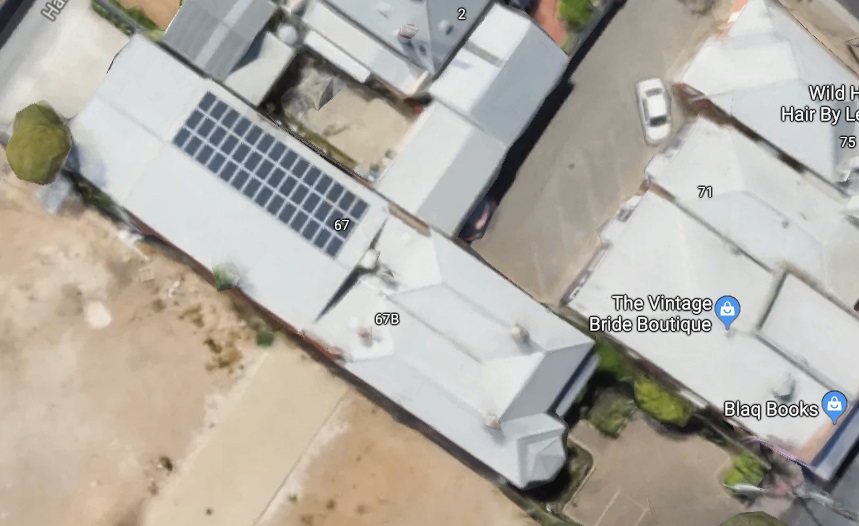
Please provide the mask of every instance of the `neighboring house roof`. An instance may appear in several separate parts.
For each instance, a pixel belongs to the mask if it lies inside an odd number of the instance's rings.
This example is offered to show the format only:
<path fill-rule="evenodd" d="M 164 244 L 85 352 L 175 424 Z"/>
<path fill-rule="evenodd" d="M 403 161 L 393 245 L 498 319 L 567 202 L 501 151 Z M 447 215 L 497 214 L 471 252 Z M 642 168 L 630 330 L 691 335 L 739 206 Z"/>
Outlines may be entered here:
<path fill-rule="evenodd" d="M 647 303 L 642 312 L 616 312 L 612 295 L 621 293 L 646 300 L 649 295 L 716 299 L 727 294 L 735 296 L 741 304 L 741 314 L 726 332 L 712 310 L 700 315 L 713 323 L 712 331 L 688 335 L 681 332 L 611 332 L 611 336 L 714 407 L 721 408 L 727 399 L 753 405 L 777 400 L 775 392 L 787 383 L 793 395 L 791 401 L 819 405 L 825 393 L 833 389 L 841 390 L 851 402 L 859 396 L 859 372 L 842 367 L 855 359 L 855 349 L 844 343 L 859 341 L 859 320 L 846 309 L 829 300 L 793 275 L 774 274 L 735 248 L 732 244 L 666 200 L 648 191 L 631 213 L 611 222 L 604 232 L 602 252 L 568 305 L 584 316 L 644 316 L 662 320 L 680 313 L 653 311 Z M 834 426 L 822 411 L 818 417 L 770 418 L 739 417 L 732 419 L 756 435 L 792 449 L 809 464 L 826 448 L 830 448 Z M 816 473 L 826 479 L 834 474 L 829 465 L 816 465 Z"/>
<path fill-rule="evenodd" d="M 344 354 L 346 369 L 451 440 L 456 446 L 521 487 L 548 480 L 564 465 L 566 426 L 556 415 L 564 414 L 595 368 L 590 339 L 437 232 L 420 233 L 381 197 L 324 160 L 285 131 L 263 120 L 247 105 L 210 79 L 203 79 L 158 46 L 138 34 L 118 56 L 94 98 L 70 124 L 76 143 L 71 165 L 126 210 L 206 268 L 228 263 L 239 269 L 241 292 L 316 344 Z M 399 313 L 399 324 L 376 326 L 374 318 L 378 312 Z M 359 328 L 371 328 L 375 344 L 365 345 Z M 338 218 L 351 219 L 346 231 L 333 226 Z"/>
<path fill-rule="evenodd" d="M 315 323 L 313 334 L 328 342 L 343 357 L 344 367 L 427 423 L 519 487 L 553 478 L 564 464 L 565 423 L 548 413 L 567 409 L 558 405 L 573 384 L 580 390 L 579 377 L 589 377 L 596 363 L 589 359 L 592 342 L 573 327 L 550 313 L 498 274 L 487 270 L 484 264 L 435 231 L 422 234 L 393 216 L 387 221 L 375 246 L 379 253 L 379 265 L 387 275 L 386 280 L 378 274 L 367 275 Z M 373 317 L 380 312 L 398 312 L 400 323 L 376 327 Z M 514 334 L 517 326 L 528 334 L 518 339 Z"/>
<path fill-rule="evenodd" d="M 252 43 L 276 10 L 275 5 L 268 0 L 188 0 L 179 10 L 163 36 L 162 42 L 207 75 L 221 81 L 225 80 L 248 51 Z"/>
<path fill-rule="evenodd" d="M 363 2 L 352 0 L 324 0 L 365 31 L 394 51 L 425 70 L 433 74 L 439 72 L 493 0 L 374 0 Z M 417 34 L 409 41 L 400 40 L 398 33 L 407 23 L 413 25 Z"/>
<path fill-rule="evenodd" d="M 306 45 L 360 82 L 366 81 L 368 73 L 373 75 L 396 91 L 407 97 L 414 95 L 422 89 L 431 76 L 427 72 L 387 46 L 373 35 L 367 33 L 336 11 L 326 3 L 317 0 L 309 5 L 302 18 L 310 30 L 305 40 Z M 367 3 L 355 2 L 355 8 L 368 10 Z"/>
<path fill-rule="evenodd" d="M 856 123 L 846 122 L 843 113 L 839 124 L 834 126 L 819 119 L 819 108 L 824 105 L 856 112 L 858 102 L 811 101 L 808 86 L 841 85 L 851 86 L 859 84 L 859 80 L 809 33 L 781 6 L 769 0 L 749 0 L 727 32 L 710 38 L 691 61 L 681 79 L 681 83 L 699 93 L 760 136 L 822 177 L 832 182 L 844 181 L 852 169 L 851 162 L 859 153 L 856 148 L 842 148 L 839 137 L 857 134 Z M 798 108 L 810 107 L 818 111 L 813 122 L 783 122 L 780 109 L 791 106 Z"/>
<path fill-rule="evenodd" d="M 546 97 L 555 86 L 570 59 L 545 32 L 524 13 L 499 5 L 494 5 L 440 76 L 431 86 L 430 93 L 435 99 L 467 117 L 483 130 L 496 137 L 509 147 L 522 133 L 544 102 Z"/>
<path fill-rule="evenodd" d="M 272 32 L 262 32 L 242 59 L 225 79 L 224 84 L 252 105 L 256 106 L 261 104 L 273 86 L 281 77 L 296 55 L 297 50 L 278 39 Z"/>
<path fill-rule="evenodd" d="M 438 102 L 433 102 L 425 109 L 404 139 L 394 158 L 374 186 L 379 192 L 411 213 L 448 235 L 455 235 L 478 199 L 492 182 L 508 148 L 497 139 L 476 127 L 462 116 Z"/>
<path fill-rule="evenodd" d="M 840 193 L 811 174 L 798 172 L 784 163 L 771 152 L 733 128 L 721 126 L 700 118 L 679 136 L 677 145 L 654 156 L 646 170 L 648 178 L 671 194 L 676 204 L 734 242 L 750 255 L 771 269 L 788 266 L 804 273 L 851 307 L 859 300 L 859 274 L 855 271 L 859 260 L 859 226 L 847 215 L 847 201 Z M 711 189 L 712 195 L 701 195 L 701 186 Z"/>

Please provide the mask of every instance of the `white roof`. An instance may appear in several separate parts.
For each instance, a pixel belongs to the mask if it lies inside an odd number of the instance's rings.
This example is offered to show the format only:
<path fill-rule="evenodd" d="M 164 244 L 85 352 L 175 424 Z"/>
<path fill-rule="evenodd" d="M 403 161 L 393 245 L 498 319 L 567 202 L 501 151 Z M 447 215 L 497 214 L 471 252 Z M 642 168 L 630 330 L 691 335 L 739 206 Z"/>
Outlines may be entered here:
<path fill-rule="evenodd" d="M 858 128 L 852 123 L 845 122 L 843 114 L 839 125 L 822 122 L 817 118 L 812 122 L 781 122 L 782 106 L 807 107 L 818 109 L 823 104 L 839 109 L 849 106 L 853 112 L 858 107 L 856 102 L 813 102 L 809 95 L 809 85 L 857 85 L 859 80 L 778 4 L 769 0 L 749 0 L 727 32 L 710 38 L 689 64 L 681 82 L 701 93 L 716 105 L 771 143 L 821 176 L 831 181 L 841 181 L 846 178 L 849 159 L 858 153 L 855 148 L 841 148 L 839 136 L 856 134 Z"/>
<path fill-rule="evenodd" d="M 837 349 L 825 351 L 831 355 L 848 351 L 859 326 L 859 319 L 844 320 L 841 308 L 802 287 L 793 288 L 793 280 L 787 279 L 788 287 L 773 300 L 779 278 L 668 201 L 648 191 L 625 222 L 614 221 L 601 258 L 569 305 L 584 316 L 615 316 L 665 318 L 678 315 L 674 312 L 653 312 L 647 304 L 641 313 L 617 313 L 611 295 L 623 293 L 646 300 L 648 295 L 659 295 L 716 299 L 724 295 L 734 295 L 741 304 L 740 315 L 727 332 L 712 311 L 700 315 L 713 322 L 713 331 L 691 334 L 664 332 L 611 332 L 613 337 L 718 409 L 728 399 L 750 404 L 761 404 L 776 399 L 773 391 L 790 377 L 794 381 L 793 400 L 818 405 L 828 390 L 859 385 L 859 370 L 844 371 L 844 361 L 830 361 L 819 353 L 820 334 L 830 332 L 838 340 Z M 818 418 L 734 418 L 754 434 L 795 449 L 809 462 L 823 445 L 817 441 L 834 429 L 830 420 L 821 412 Z M 815 345 L 779 348 L 764 342 L 765 337 L 775 338 L 780 343 L 783 336 L 795 342 L 814 341 Z M 814 301 L 799 302 L 799 293 L 806 293 Z M 776 335 L 787 324 L 793 324 L 789 333 Z M 757 330 L 759 323 L 764 327 L 762 339 Z M 835 379 L 838 383 L 823 383 L 824 379 Z M 785 358 L 793 352 L 796 360 Z M 855 394 L 855 388 L 844 393 Z"/>
<path fill-rule="evenodd" d="M 232 72 L 226 78 L 225 85 L 234 91 L 252 105 L 260 105 L 273 86 L 281 77 L 296 55 L 296 50 L 278 39 L 273 33 L 267 31 L 260 34 L 245 57 L 240 61 Z"/>
<path fill-rule="evenodd" d="M 429 76 L 427 72 L 364 31 L 321 0 L 316 0 L 309 5 L 303 17 L 305 23 L 312 31 L 310 40 L 304 41 L 309 47 L 349 74 L 359 73 L 357 80 L 363 83 L 364 72 L 361 68 L 365 68 L 386 84 L 406 96 L 413 96 L 422 89 Z M 362 2 L 352 2 L 362 11 L 368 11 L 368 5 Z M 337 53 L 338 48 L 343 54 Z"/>
<path fill-rule="evenodd" d="M 804 273 L 851 307 L 859 300 L 859 227 L 848 218 L 846 200 L 840 193 L 810 174 L 798 172 L 734 128 L 720 126 L 708 120 L 698 119 L 684 132 L 678 145 L 654 156 L 646 170 L 648 177 L 670 194 L 678 205 L 732 241 L 771 270 L 788 266 Z M 700 196 L 702 186 L 711 188 L 712 197 Z"/>
<path fill-rule="evenodd" d="M 344 367 L 520 487 L 551 479 L 564 464 L 565 424 L 549 414 L 566 393 L 570 380 L 583 373 L 592 342 L 576 329 L 547 310 L 501 276 L 488 271 L 485 265 L 433 230 L 423 235 L 393 216 L 386 223 L 376 245 L 381 267 L 389 271 L 394 283 L 387 283 L 376 274 L 366 276 L 315 323 L 313 334 L 330 343 L 344 358 Z M 401 317 L 398 325 L 375 326 L 374 315 L 380 312 L 396 312 Z M 518 325 L 528 331 L 526 343 L 512 337 L 513 328 Z M 372 330 L 372 341 L 366 342 L 358 333 L 363 328 Z M 495 429 L 486 422 L 498 422 Z"/>
<path fill-rule="evenodd" d="M 477 198 L 482 195 L 494 179 L 498 169 L 508 150 L 501 142 L 484 132 L 450 109 L 438 102 L 433 102 L 424 111 L 403 140 L 401 148 L 376 183 L 376 189 L 393 202 L 448 235 L 455 235 L 472 208 Z"/>
<path fill-rule="evenodd" d="M 242 291 L 299 331 L 309 326 L 350 274 L 374 238 L 386 216 L 386 203 L 378 196 L 357 183 L 282 130 L 261 119 L 251 108 L 212 81 L 204 80 L 144 37 L 134 37 L 118 56 L 92 101 L 71 123 L 79 172 L 131 213 L 205 267 L 231 264 L 240 271 Z M 306 240 L 174 146 L 171 141 L 206 93 L 215 95 L 370 204 L 370 208 L 336 258 L 329 257 Z"/>
<path fill-rule="evenodd" d="M 325 0 L 342 14 L 386 46 L 420 67 L 432 73 L 440 71 L 451 55 L 455 51 L 492 0 L 377 0 L 363 2 L 352 0 Z M 396 36 L 405 24 L 412 24 L 418 32 L 407 45 Z"/>
<path fill-rule="evenodd" d="M 855 363 L 859 351 L 853 342 L 859 342 L 859 324 L 855 313 L 835 304 L 795 276 L 787 275 L 761 328 L 761 333 L 764 338 L 798 363 L 802 363 L 826 385 L 845 394 L 850 402 L 859 399 L 859 375 L 854 367 L 846 367 L 842 365 Z M 816 319 L 824 320 L 826 324 L 817 326 L 800 316 L 813 311 Z"/>
<path fill-rule="evenodd" d="M 569 58 L 535 22 L 522 12 L 495 4 L 437 80 L 431 86 L 430 93 L 437 100 L 466 116 L 485 131 L 497 137 L 509 147 L 525 129 L 566 68 Z"/>

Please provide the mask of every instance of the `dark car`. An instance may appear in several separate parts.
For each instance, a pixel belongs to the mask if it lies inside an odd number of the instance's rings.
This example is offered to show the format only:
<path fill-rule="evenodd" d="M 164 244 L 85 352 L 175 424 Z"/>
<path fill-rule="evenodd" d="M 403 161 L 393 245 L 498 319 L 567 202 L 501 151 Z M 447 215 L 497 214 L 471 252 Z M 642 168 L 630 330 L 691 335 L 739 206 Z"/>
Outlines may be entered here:
<path fill-rule="evenodd" d="M 512 8 L 520 10 L 529 14 L 533 6 L 533 0 L 509 0 L 508 5 Z"/>
<path fill-rule="evenodd" d="M 492 216 L 497 207 L 497 202 L 490 197 L 486 196 L 478 202 L 467 219 L 460 231 L 459 236 L 465 242 L 470 243 L 482 238 L 487 230 Z"/>

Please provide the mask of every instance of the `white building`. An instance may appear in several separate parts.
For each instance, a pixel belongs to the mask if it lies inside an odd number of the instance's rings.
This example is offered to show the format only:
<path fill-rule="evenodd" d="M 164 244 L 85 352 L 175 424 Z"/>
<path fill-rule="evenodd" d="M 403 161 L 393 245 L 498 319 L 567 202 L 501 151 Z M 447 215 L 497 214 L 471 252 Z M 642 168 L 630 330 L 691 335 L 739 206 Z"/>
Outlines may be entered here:
<path fill-rule="evenodd" d="M 774 152 L 753 141 L 734 128 L 718 125 L 709 120 L 698 119 L 685 130 L 676 146 L 654 156 L 646 170 L 648 179 L 666 191 L 678 206 L 736 244 L 753 258 L 772 271 L 787 268 L 800 273 L 851 308 L 859 302 L 859 274 L 856 269 L 859 258 L 859 222 L 850 216 L 848 201 L 842 194 L 811 173 L 798 171 L 781 161 Z"/>
<path fill-rule="evenodd" d="M 115 60 L 96 96 L 70 124 L 76 145 L 71 161 L 78 171 L 146 227 L 209 269 L 228 264 L 239 270 L 241 291 L 269 312 L 340 359 L 347 370 L 434 429 L 467 454 L 521 488 L 550 480 L 564 465 L 566 427 L 561 418 L 596 367 L 589 339 L 462 249 L 345 174 L 282 129 L 270 124 L 218 83 L 200 76 L 153 43 L 136 35 Z"/>
<path fill-rule="evenodd" d="M 837 125 L 820 120 L 822 105 L 849 111 L 854 121 L 859 104 L 856 100 L 840 101 L 815 101 L 810 98 L 809 86 L 857 87 L 859 80 L 775 1 L 769 0 L 749 0 L 733 18 L 732 22 L 723 33 L 710 38 L 691 61 L 679 82 L 682 89 L 695 98 L 704 98 L 783 152 L 832 183 L 843 183 L 851 173 L 859 167 L 859 151 L 854 143 L 846 143 L 842 146 L 840 137 L 857 135 L 857 123 L 848 121 L 843 111 Z M 783 119 L 782 110 L 803 109 L 807 106 L 816 112 L 815 118 L 808 122 L 793 122 Z"/>
<path fill-rule="evenodd" d="M 648 191 L 630 213 L 624 213 L 604 228 L 600 255 L 570 296 L 569 307 L 584 316 L 645 316 L 662 320 L 680 313 L 654 311 L 646 303 L 643 312 L 617 312 L 611 296 L 619 293 L 646 300 L 649 295 L 659 295 L 716 299 L 724 295 L 734 295 L 742 305 L 740 315 L 727 332 L 711 310 L 700 315 L 713 323 L 712 331 L 689 334 L 678 332 L 609 331 L 612 336 L 639 358 L 663 370 L 693 402 L 722 411 L 725 401 L 764 405 L 768 402 L 819 404 L 829 390 L 840 390 L 853 403 L 859 396 L 859 371 L 843 365 L 854 361 L 855 347 L 851 342 L 859 341 L 859 319 L 847 308 L 830 300 L 794 274 L 772 271 L 745 253 L 741 248 L 665 199 Z M 839 441 L 856 442 L 855 419 L 843 418 L 836 428 L 822 411 L 818 417 L 778 418 L 735 417 L 732 421 L 755 435 L 784 446 L 813 467 L 815 473 L 827 480 L 834 474 L 849 449 Z M 730 203 L 722 202 L 723 210 L 730 213 Z M 753 223 L 746 226 L 752 230 L 758 226 Z"/>

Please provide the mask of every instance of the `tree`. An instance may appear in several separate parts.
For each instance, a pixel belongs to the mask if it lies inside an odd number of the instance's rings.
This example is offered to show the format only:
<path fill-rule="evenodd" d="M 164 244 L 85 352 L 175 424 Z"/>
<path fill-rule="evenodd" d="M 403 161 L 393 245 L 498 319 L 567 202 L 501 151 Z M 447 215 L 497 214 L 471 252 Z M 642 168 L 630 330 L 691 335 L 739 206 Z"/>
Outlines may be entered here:
<path fill-rule="evenodd" d="M 64 121 L 47 103 L 41 102 L 28 106 L 17 113 L 14 122 L 13 133 L 8 143 L 6 151 L 9 164 L 19 179 L 38 184 L 51 184 L 61 170 L 72 148 L 72 136 Z"/>
<path fill-rule="evenodd" d="M 645 376 L 639 376 L 634 383 L 634 391 L 636 400 L 640 408 L 650 416 L 661 422 L 682 427 L 686 426 L 695 411 L 694 407 L 685 400 L 667 390 L 657 382 Z"/>
<path fill-rule="evenodd" d="M 593 9 L 593 6 L 589 0 L 561 0 L 558 7 L 561 18 L 570 26 L 575 29 L 579 29 L 585 26 L 590 20 Z"/>
<path fill-rule="evenodd" d="M 744 512 L 746 513 L 741 513 L 722 523 L 720 526 L 787 526 L 786 524 L 763 512 Z"/>

